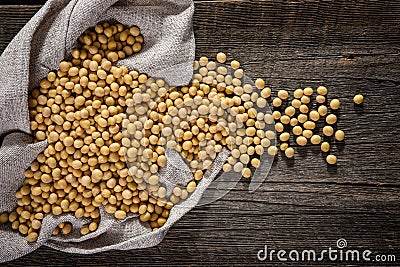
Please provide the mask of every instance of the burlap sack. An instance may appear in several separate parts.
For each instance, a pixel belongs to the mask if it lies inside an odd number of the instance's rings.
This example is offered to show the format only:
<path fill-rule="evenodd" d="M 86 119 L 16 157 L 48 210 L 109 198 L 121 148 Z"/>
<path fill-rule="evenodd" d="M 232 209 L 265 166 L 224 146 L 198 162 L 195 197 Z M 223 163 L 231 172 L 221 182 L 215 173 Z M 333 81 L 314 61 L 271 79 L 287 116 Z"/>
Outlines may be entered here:
<path fill-rule="evenodd" d="M 29 89 L 37 87 L 40 80 L 51 70 L 57 69 L 59 62 L 73 49 L 80 34 L 86 29 L 101 21 L 113 20 L 128 25 L 138 25 L 145 38 L 145 46 L 141 53 L 118 62 L 118 64 L 138 69 L 154 77 L 163 77 L 169 84 L 177 86 L 188 83 L 191 79 L 195 44 L 191 23 L 194 7 L 191 0 L 66 0 L 49 0 L 28 23 L 11 42 L 0 57 L 0 136 L 4 138 L 0 148 L 0 212 L 11 212 L 16 206 L 15 193 L 24 180 L 23 172 L 35 158 L 47 145 L 46 141 L 34 144 L 30 135 L 27 99 Z M 175 222 L 196 205 L 204 191 L 218 172 L 229 153 L 225 151 L 220 153 L 211 170 L 207 173 L 195 192 L 185 201 L 172 209 L 166 224 L 157 231 L 153 231 L 147 226 L 139 222 L 138 218 L 131 217 L 119 222 L 101 210 L 101 220 L 98 230 L 83 237 L 79 235 L 79 228 L 88 221 L 75 219 L 73 215 L 64 215 L 56 217 L 50 215 L 44 218 L 37 243 L 30 244 L 19 233 L 12 231 L 9 225 L 0 225 L 0 241 L 2 245 L 0 252 L 0 262 L 8 261 L 22 256 L 44 245 L 63 251 L 88 254 L 113 249 L 120 249 L 124 250 L 149 247 L 158 244 L 163 238 L 166 232 Z M 172 153 L 168 159 L 168 165 L 163 171 L 163 179 L 171 182 L 192 179 L 192 177 L 178 177 L 187 174 L 186 165 L 179 162 L 180 157 Z M 51 233 L 58 223 L 67 221 L 72 222 L 76 230 L 67 237 L 52 237 Z"/>

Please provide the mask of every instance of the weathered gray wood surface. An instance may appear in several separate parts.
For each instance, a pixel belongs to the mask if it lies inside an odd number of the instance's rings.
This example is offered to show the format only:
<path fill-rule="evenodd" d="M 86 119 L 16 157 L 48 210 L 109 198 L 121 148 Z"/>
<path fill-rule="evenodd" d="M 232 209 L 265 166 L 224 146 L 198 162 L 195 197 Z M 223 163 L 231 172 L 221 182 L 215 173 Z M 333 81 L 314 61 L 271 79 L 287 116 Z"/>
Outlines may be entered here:
<path fill-rule="evenodd" d="M 187 215 L 171 229 L 162 243 L 154 248 L 127 252 L 113 251 L 90 256 L 65 254 L 44 247 L 4 266 L 80 266 L 187 265 L 258 265 L 256 253 L 266 245 L 274 249 L 322 249 L 330 246 L 335 247 L 337 238 L 346 238 L 350 248 L 369 249 L 378 253 L 395 254 L 399 266 L 400 220 L 399 203 L 400 191 L 399 128 L 400 102 L 400 1 L 253 1 L 218 0 L 214 1 L 197 1 L 194 22 L 198 55 L 214 56 L 219 51 L 225 51 L 231 57 L 240 61 L 251 77 L 265 77 L 275 92 L 281 88 L 291 90 L 307 86 L 325 85 L 330 89 L 332 97 L 339 97 L 343 103 L 338 126 L 347 132 L 346 144 L 334 149 L 338 157 L 338 168 L 327 168 L 317 146 L 299 149 L 295 160 L 287 161 L 279 155 L 266 181 L 255 193 L 250 194 L 246 189 L 248 182 L 242 182 L 224 198 L 210 205 L 197 208 Z M 41 6 L 35 5 L 14 6 L 0 6 L 0 52 Z M 366 99 L 362 110 L 355 108 L 351 101 L 355 93 L 363 93 Z M 283 265 L 276 260 L 270 264 Z M 45 1 L 34 1 L 40 4 Z"/>

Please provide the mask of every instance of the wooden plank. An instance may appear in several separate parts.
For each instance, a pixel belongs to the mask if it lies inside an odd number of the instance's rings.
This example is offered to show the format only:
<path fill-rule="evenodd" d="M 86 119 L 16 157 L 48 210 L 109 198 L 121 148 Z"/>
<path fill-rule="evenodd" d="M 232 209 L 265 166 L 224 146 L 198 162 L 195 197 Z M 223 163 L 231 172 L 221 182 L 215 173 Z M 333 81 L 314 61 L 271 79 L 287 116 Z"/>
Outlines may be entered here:
<path fill-rule="evenodd" d="M 334 247 L 338 238 L 346 238 L 351 248 L 369 249 L 375 252 L 397 254 L 399 250 L 400 216 L 398 207 L 400 194 L 399 172 L 400 164 L 397 154 L 400 148 L 398 135 L 400 88 L 400 3 L 396 1 L 351 1 L 344 3 L 340 1 L 195 1 L 196 10 L 193 24 L 196 37 L 196 54 L 212 57 L 219 51 L 226 51 L 229 57 L 239 60 L 251 77 L 264 77 L 275 91 L 283 88 L 292 91 L 299 87 L 325 85 L 331 90 L 331 97 L 338 97 L 343 101 L 338 126 L 347 133 L 346 144 L 333 148 L 339 159 L 338 168 L 327 168 L 317 146 L 298 149 L 295 160 L 288 161 L 279 155 L 266 180 L 258 190 L 251 194 L 247 191 L 248 181 L 239 182 L 238 186 L 222 199 L 209 205 L 195 208 L 174 226 L 160 245 L 154 248 L 129 252 L 111 251 L 90 256 L 65 254 L 44 247 L 27 256 L 4 265 L 7 266 L 47 266 L 66 266 L 75 265 L 86 266 L 179 265 L 200 264 L 207 265 L 224 264 L 258 265 L 256 253 L 266 245 L 274 249 L 301 249 Z M 0 6 L 0 53 L 40 6 Z M 356 93 L 364 93 L 366 100 L 362 110 L 353 106 L 351 97 Z M 277 259 L 269 265 L 281 266 Z M 303 265 L 296 262 L 293 266 Z"/>
<path fill-rule="evenodd" d="M 0 28 L 0 52 L 1 54 L 8 44 L 12 39 L 19 31 L 39 9 L 41 6 L 0 6 L 0 16 L 2 24 Z"/>
<path fill-rule="evenodd" d="M 29 255 L 14 261 L 4 266 L 25 266 L 29 261 L 29 266 L 128 266 L 193 265 L 214 265 L 218 263 L 224 265 L 242 264 L 247 266 L 260 265 L 255 254 L 266 245 L 273 249 L 295 249 L 299 250 L 308 249 L 322 250 L 330 246 L 335 248 L 337 239 L 342 237 L 347 239 L 350 248 L 369 249 L 374 252 L 386 253 L 395 252 L 399 238 L 399 217 L 377 211 L 369 213 L 346 212 L 345 214 L 326 214 L 295 212 L 282 214 L 282 211 L 277 214 L 262 214 L 258 213 L 250 215 L 245 212 L 234 214 L 227 212 L 224 216 L 218 213 L 210 218 L 210 213 L 215 213 L 214 209 L 210 208 L 202 214 L 194 211 L 178 222 L 166 237 L 164 241 L 157 247 L 129 252 L 119 251 L 112 251 L 91 255 L 72 255 L 55 251 L 44 247 Z M 289 264 L 285 263 L 285 266 L 306 266 L 300 263 Z M 282 266 L 279 262 L 274 261 L 267 266 Z M 193 224 L 199 225 L 193 229 Z M 342 262 L 339 266 L 346 266 Z M 285 205 L 280 209 L 285 210 Z"/>

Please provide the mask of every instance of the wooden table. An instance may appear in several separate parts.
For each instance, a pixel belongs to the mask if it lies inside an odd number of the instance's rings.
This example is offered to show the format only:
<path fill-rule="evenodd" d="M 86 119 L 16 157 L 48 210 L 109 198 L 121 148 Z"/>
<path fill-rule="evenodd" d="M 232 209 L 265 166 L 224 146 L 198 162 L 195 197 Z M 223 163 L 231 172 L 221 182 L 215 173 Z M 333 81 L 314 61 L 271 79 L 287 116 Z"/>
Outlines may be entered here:
<path fill-rule="evenodd" d="M 293 90 L 300 87 L 324 85 L 330 89 L 331 97 L 340 97 L 342 104 L 338 126 L 347 134 L 345 145 L 333 148 L 338 157 L 337 168 L 328 168 L 317 146 L 298 149 L 294 160 L 286 160 L 279 154 L 267 179 L 254 194 L 247 191 L 248 181 L 243 181 L 225 197 L 207 206 L 196 208 L 179 221 L 169 232 L 163 242 L 158 247 L 133 251 L 113 251 L 92 255 L 71 255 L 43 247 L 28 255 L 4 265 L 7 266 L 93 266 L 174 265 L 255 265 L 260 264 L 283 265 L 275 256 L 273 263 L 257 261 L 257 252 L 266 245 L 271 249 L 299 250 L 308 249 L 321 250 L 330 246 L 335 248 L 338 238 L 346 238 L 349 249 L 371 250 L 375 253 L 396 255 L 397 262 L 390 265 L 400 265 L 400 215 L 399 208 L 400 186 L 399 134 L 400 96 L 400 2 L 387 0 L 377 1 L 327 1 L 305 0 L 300 1 L 266 0 L 262 1 L 217 0 L 195 2 L 194 26 L 198 55 L 215 56 L 218 51 L 226 51 L 229 57 L 239 60 L 251 77 L 264 77 L 275 93 L 280 89 Z M 4 49 L 13 37 L 35 13 L 45 1 L 12 1 L 2 0 L 8 4 L 0 6 L 0 52 Z M 364 108 L 355 108 L 351 99 L 358 92 L 365 96 Z M 346 265 L 344 263 L 323 261 L 327 264 Z M 300 262 L 291 264 L 297 266 L 304 264 Z"/>

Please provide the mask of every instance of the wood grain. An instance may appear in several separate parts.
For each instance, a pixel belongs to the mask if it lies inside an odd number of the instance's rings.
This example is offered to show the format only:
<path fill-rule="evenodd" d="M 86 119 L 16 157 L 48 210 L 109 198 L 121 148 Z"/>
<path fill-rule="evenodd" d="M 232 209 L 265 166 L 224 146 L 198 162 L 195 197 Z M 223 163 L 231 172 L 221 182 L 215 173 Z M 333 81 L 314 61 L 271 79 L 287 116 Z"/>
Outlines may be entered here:
<path fill-rule="evenodd" d="M 324 85 L 329 88 L 331 97 L 339 97 L 342 102 L 338 126 L 346 132 L 346 143 L 333 147 L 339 161 L 337 168 L 327 167 L 317 146 L 297 149 L 295 160 L 286 160 L 279 154 L 266 180 L 256 192 L 250 194 L 247 190 L 248 181 L 239 182 L 238 186 L 222 199 L 209 205 L 195 208 L 172 228 L 159 246 L 143 250 L 127 251 L 111 251 L 90 256 L 66 254 L 44 247 L 26 256 L 6 264 L 5 266 L 109 266 L 160 265 L 259 265 L 255 254 L 266 245 L 276 249 L 322 249 L 330 246 L 334 247 L 337 239 L 346 238 L 350 248 L 370 249 L 375 252 L 395 254 L 400 261 L 400 217 L 399 208 L 400 186 L 399 177 L 400 167 L 398 153 L 400 146 L 398 133 L 400 109 L 400 7 L 399 1 L 246 1 L 222 0 L 218 1 L 197 1 L 193 25 L 196 37 L 196 54 L 212 57 L 219 51 L 226 51 L 230 59 L 238 59 L 251 77 L 264 77 L 275 93 L 280 89 L 293 90 L 300 87 Z M 0 53 L 40 6 L 0 6 Z M 353 106 L 352 97 L 356 93 L 362 93 L 366 99 L 362 109 Z M 268 265 L 283 265 L 276 260 Z M 299 266 L 303 264 L 294 263 L 288 265 Z"/>

